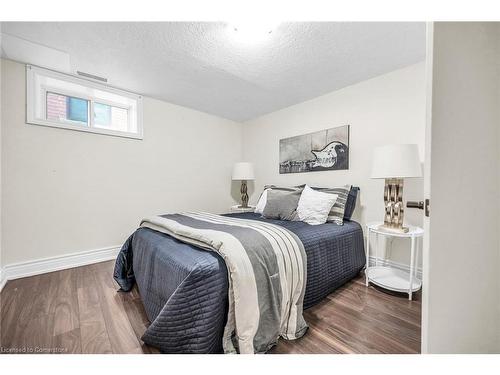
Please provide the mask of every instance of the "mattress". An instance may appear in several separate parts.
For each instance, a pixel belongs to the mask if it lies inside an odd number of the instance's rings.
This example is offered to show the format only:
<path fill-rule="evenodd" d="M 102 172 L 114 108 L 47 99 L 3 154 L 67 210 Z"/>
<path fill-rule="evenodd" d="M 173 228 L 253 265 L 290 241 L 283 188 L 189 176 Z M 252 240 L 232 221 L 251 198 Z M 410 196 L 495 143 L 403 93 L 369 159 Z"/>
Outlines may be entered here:
<path fill-rule="evenodd" d="M 222 351 L 222 336 L 226 318 L 228 298 L 228 279 L 226 266 L 223 261 L 216 253 L 203 250 L 181 242 L 165 234 L 146 228 L 139 228 L 125 243 L 116 261 L 114 276 L 123 291 L 129 291 L 136 282 L 148 317 L 151 323 L 142 338 L 145 343 L 157 347 L 164 353 L 216 353 Z M 270 222 L 284 227 L 297 235 L 303 244 L 307 255 L 307 281 L 304 299 L 304 309 L 308 308 L 319 302 L 333 291 L 357 275 L 366 263 L 362 227 L 355 221 L 345 221 L 342 226 L 331 223 L 314 226 L 301 222 L 263 219 L 259 214 L 249 213 L 237 213 L 229 216 Z"/>

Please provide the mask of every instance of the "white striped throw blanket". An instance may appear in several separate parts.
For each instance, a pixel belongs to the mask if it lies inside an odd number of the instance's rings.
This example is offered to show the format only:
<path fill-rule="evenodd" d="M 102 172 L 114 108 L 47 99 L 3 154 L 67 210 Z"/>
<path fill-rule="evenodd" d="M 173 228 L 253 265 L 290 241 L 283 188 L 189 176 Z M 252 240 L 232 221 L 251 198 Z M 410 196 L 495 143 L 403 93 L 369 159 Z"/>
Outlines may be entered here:
<path fill-rule="evenodd" d="M 282 227 L 268 223 L 199 212 L 187 212 L 185 213 L 157 216 L 143 219 L 141 226 L 165 233 L 179 240 L 217 253 L 224 259 L 229 275 L 229 306 L 227 322 L 224 330 L 223 345 L 225 353 L 258 353 L 267 351 L 277 342 L 278 338 L 293 339 L 301 337 L 307 331 L 307 325 L 303 317 L 303 301 L 306 284 L 306 256 L 303 245 L 296 235 Z"/>

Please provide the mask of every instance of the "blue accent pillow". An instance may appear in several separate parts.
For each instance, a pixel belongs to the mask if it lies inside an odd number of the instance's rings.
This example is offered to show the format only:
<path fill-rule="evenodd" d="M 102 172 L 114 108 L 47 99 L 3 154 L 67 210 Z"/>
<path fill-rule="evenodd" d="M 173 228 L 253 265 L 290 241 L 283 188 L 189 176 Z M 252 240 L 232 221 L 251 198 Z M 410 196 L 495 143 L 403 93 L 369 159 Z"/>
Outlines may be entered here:
<path fill-rule="evenodd" d="M 352 186 L 349 192 L 346 203 L 345 207 L 344 216 L 344 220 L 351 220 L 351 218 L 355 209 L 357 198 L 358 193 L 360 189 L 359 187 Z"/>

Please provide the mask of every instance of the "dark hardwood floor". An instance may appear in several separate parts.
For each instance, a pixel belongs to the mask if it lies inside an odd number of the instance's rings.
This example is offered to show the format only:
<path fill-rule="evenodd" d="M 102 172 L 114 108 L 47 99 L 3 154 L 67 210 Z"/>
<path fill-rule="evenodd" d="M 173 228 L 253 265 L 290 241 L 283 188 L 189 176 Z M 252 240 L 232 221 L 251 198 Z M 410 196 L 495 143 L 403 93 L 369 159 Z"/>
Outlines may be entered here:
<path fill-rule="evenodd" d="M 110 261 L 11 281 L 7 283 L 0 295 L 0 353 L 26 352 L 31 353 L 159 353 L 156 349 L 144 344 L 140 338 L 149 324 L 137 288 L 129 293 L 118 293 L 112 274 L 114 262 Z M 303 338 L 293 341 L 282 340 L 270 353 L 420 353 L 420 329 L 421 313 L 420 292 L 415 296 L 415 301 L 408 301 L 406 295 L 389 294 L 371 287 L 366 289 L 362 275 L 333 293 L 322 302 L 304 313 L 310 328 Z"/>

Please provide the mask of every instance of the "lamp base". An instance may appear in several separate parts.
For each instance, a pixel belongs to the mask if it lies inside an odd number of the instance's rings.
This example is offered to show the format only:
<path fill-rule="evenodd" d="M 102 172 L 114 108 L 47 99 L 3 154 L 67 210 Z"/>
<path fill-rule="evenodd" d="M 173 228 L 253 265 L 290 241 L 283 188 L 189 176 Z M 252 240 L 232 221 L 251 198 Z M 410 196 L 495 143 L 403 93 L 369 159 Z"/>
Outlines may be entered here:
<path fill-rule="evenodd" d="M 248 202 L 249 198 L 247 192 L 247 181 L 243 180 L 241 182 L 241 186 L 240 190 L 242 203 L 239 207 L 240 208 L 248 208 Z"/>
<path fill-rule="evenodd" d="M 404 233 L 408 232 L 408 228 L 403 227 L 404 214 L 403 195 L 403 178 L 389 178 L 385 179 L 384 200 L 385 211 L 383 229 L 393 233 Z"/>

